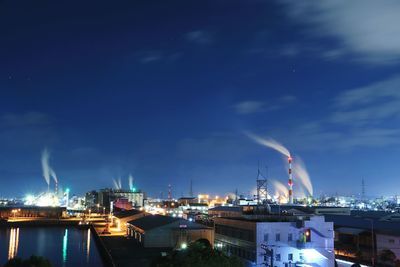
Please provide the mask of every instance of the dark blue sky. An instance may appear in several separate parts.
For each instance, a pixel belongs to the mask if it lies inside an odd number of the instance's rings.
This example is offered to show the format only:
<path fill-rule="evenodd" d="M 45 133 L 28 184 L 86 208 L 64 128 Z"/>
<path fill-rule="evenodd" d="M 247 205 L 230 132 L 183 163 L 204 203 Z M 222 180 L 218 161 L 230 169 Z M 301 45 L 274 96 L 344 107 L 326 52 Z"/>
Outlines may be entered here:
<path fill-rule="evenodd" d="M 120 177 L 127 187 L 127 175 L 132 172 L 137 187 L 156 197 L 172 183 L 175 196 L 187 195 L 192 178 L 195 193 L 225 194 L 238 188 L 244 194 L 254 190 L 258 160 L 269 167 L 268 176 L 283 183 L 287 180 L 284 162 L 279 154 L 250 140 L 243 132 L 250 132 L 278 140 L 304 161 L 314 186 L 314 194 L 360 194 L 361 178 L 365 178 L 367 195 L 387 195 L 399 193 L 400 182 L 397 165 L 400 154 L 400 83 L 399 68 L 400 52 L 399 3 L 387 1 L 383 4 L 373 1 L 302 3 L 298 1 L 227 0 L 181 1 L 35 1 L 5 1 L 0 3 L 0 196 L 11 196 L 37 192 L 46 188 L 40 164 L 40 153 L 46 146 L 51 152 L 51 163 L 64 187 L 68 185 L 74 193 L 112 186 L 112 178 Z"/>

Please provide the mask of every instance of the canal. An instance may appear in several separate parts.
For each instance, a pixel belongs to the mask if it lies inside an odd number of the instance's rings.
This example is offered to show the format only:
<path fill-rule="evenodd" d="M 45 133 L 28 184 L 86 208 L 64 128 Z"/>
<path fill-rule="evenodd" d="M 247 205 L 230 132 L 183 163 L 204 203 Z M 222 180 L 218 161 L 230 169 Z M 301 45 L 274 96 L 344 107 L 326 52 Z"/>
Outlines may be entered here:
<path fill-rule="evenodd" d="M 32 255 L 42 256 L 50 260 L 53 267 L 103 267 L 101 258 L 96 246 L 93 236 L 90 229 L 80 229 L 72 227 L 33 227 L 3 228 L 0 227 L 0 267 L 10 259 L 14 257 L 28 258 Z"/>

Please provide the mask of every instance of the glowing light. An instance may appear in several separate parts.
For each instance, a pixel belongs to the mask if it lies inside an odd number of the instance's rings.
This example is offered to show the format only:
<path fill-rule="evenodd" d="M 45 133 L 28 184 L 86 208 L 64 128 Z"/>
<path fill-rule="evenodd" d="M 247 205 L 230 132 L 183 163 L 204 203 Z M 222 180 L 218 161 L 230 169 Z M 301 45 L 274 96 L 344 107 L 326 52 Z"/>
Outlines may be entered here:
<path fill-rule="evenodd" d="M 135 192 L 136 190 L 135 186 L 134 188 L 133 186 L 131 189 L 132 192 Z"/>
<path fill-rule="evenodd" d="M 65 192 L 68 193 L 70 192 L 70 188 L 66 188 Z"/>
<path fill-rule="evenodd" d="M 19 228 L 11 228 L 10 235 L 9 243 L 8 260 L 12 259 L 12 258 L 16 257 L 18 251 L 19 237 Z"/>
<path fill-rule="evenodd" d="M 63 256 L 63 266 L 65 266 L 67 259 L 67 254 L 68 238 L 68 229 L 65 229 L 63 240 L 62 254 Z"/>
<path fill-rule="evenodd" d="M 325 259 L 327 258 L 314 249 L 304 249 L 302 251 L 307 262 L 312 262 L 318 260 Z"/>
<path fill-rule="evenodd" d="M 339 259 L 335 259 L 338 263 L 349 264 L 347 265 L 352 265 L 355 263 L 353 262 L 347 261 Z M 366 265 L 359 265 L 362 267 L 369 267 Z"/>
<path fill-rule="evenodd" d="M 186 243 L 182 243 L 181 245 L 181 249 L 186 249 L 187 248 L 187 244 Z"/>
<path fill-rule="evenodd" d="M 87 263 L 89 262 L 90 252 L 90 246 L 91 236 L 91 232 L 90 227 L 87 232 L 87 245 L 86 249 L 87 255 Z"/>

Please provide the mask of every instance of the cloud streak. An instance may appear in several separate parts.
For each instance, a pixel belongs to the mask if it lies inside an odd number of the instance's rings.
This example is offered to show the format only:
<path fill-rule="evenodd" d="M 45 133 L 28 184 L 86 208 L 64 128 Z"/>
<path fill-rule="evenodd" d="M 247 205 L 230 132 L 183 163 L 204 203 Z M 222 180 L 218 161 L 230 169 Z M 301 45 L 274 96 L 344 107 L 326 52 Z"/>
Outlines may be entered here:
<path fill-rule="evenodd" d="M 337 40 L 337 46 L 335 55 L 347 54 L 351 53 L 361 60 L 380 64 L 398 62 L 400 58 L 400 29 L 398 26 L 400 23 L 400 2 L 390 0 L 386 1 L 360 0 L 348 1 L 344 0 L 311 2 L 305 1 L 291 1 L 287 0 L 285 7 L 289 16 L 306 25 L 307 32 L 314 36 L 330 37 Z"/>

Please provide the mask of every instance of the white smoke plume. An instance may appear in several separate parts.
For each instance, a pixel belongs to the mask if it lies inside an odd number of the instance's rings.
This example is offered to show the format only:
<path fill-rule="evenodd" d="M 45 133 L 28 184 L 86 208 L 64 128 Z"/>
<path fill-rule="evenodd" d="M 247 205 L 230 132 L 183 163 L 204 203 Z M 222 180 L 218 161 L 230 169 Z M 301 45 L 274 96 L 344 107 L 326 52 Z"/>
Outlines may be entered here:
<path fill-rule="evenodd" d="M 56 174 L 54 170 L 50 167 L 49 166 L 49 171 L 51 176 L 55 182 L 56 183 L 58 183 L 58 179 Z"/>
<path fill-rule="evenodd" d="M 118 184 L 120 191 L 122 189 L 122 185 L 121 178 L 118 178 Z"/>
<path fill-rule="evenodd" d="M 50 155 L 47 149 L 42 150 L 41 161 L 42 166 L 43 176 L 48 186 L 50 183 L 50 169 L 51 169 L 49 165 L 49 161 Z"/>
<path fill-rule="evenodd" d="M 304 163 L 301 159 L 300 157 L 296 156 L 296 159 L 293 163 L 293 172 L 295 179 L 297 179 L 305 189 L 307 191 L 308 195 L 313 195 L 313 188 L 310 177 Z"/>
<path fill-rule="evenodd" d="M 132 175 L 130 174 L 128 178 L 129 188 L 131 191 L 133 187 L 133 182 L 134 180 Z"/>
<path fill-rule="evenodd" d="M 266 146 L 275 150 L 279 152 L 287 157 L 290 157 L 290 153 L 288 149 L 286 148 L 281 144 L 273 139 L 270 138 L 266 139 L 250 133 L 247 133 L 247 136 L 254 140 L 256 142 L 262 145 Z"/>
<path fill-rule="evenodd" d="M 120 189 L 118 182 L 114 179 L 113 178 L 113 182 L 115 189 L 118 189 L 116 190 Z"/>
<path fill-rule="evenodd" d="M 295 186 L 294 192 L 297 196 L 301 196 L 305 194 L 304 190 L 301 189 L 302 186 L 306 190 L 308 195 L 313 195 L 313 188 L 310 177 L 308 173 L 304 163 L 301 158 L 296 156 L 292 164 L 293 175 L 295 180 L 299 182 L 299 186 Z M 247 137 L 248 136 L 256 142 L 262 145 L 266 146 L 275 150 L 287 157 L 291 157 L 289 150 L 281 144 L 273 139 L 270 138 L 266 139 L 250 133 L 247 133 Z M 281 184 L 282 186 L 279 185 L 280 188 L 285 187 Z M 287 163 L 286 159 L 284 163 Z"/>
<path fill-rule="evenodd" d="M 273 188 L 274 192 L 274 197 L 279 200 L 280 203 L 287 203 L 288 199 L 288 191 L 285 185 L 282 183 L 276 180 L 272 180 L 271 178 L 271 184 Z"/>

